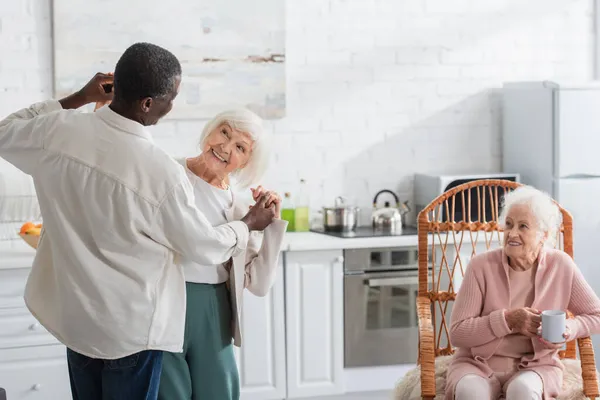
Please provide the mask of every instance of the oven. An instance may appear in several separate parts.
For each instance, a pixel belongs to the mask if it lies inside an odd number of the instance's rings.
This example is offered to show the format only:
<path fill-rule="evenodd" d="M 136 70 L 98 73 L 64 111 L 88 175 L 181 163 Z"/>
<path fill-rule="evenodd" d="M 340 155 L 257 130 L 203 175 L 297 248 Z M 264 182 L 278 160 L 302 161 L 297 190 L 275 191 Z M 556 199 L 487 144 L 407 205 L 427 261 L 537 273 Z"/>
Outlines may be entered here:
<path fill-rule="evenodd" d="M 418 352 L 418 320 L 416 302 L 418 291 L 418 282 L 417 247 L 400 247 L 394 248 L 360 249 L 344 250 L 344 322 L 345 350 L 344 364 L 345 368 L 360 367 L 367 367 L 416 363 Z"/>

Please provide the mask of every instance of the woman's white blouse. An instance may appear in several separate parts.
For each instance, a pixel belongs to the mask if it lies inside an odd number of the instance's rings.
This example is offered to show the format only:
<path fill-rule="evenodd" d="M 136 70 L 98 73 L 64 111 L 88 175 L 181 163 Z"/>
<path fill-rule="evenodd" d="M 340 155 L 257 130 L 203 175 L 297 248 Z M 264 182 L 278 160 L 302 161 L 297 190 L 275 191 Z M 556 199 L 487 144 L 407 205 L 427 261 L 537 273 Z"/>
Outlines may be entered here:
<path fill-rule="evenodd" d="M 233 206 L 233 196 L 230 188 L 226 189 L 220 189 L 211 185 L 201 178 L 195 175 L 187 166 L 185 158 L 177 161 L 183 165 L 193 187 L 196 207 L 202 211 L 212 226 L 218 226 L 227 223 L 225 211 Z M 196 263 L 183 257 L 181 263 L 184 268 L 184 274 L 187 282 L 217 284 L 226 282 L 229 278 L 229 273 L 224 264 L 212 265 L 204 265 Z"/>

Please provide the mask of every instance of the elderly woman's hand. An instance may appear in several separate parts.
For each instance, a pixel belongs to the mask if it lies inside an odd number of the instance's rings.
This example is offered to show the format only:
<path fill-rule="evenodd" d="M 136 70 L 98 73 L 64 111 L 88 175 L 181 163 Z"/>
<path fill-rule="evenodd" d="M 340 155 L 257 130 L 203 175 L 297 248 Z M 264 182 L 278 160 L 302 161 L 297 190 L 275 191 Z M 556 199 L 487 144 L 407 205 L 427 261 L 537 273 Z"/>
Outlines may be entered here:
<path fill-rule="evenodd" d="M 254 201 L 256 201 L 264 194 L 268 194 L 269 198 L 267 201 L 265 206 L 268 208 L 272 206 L 274 207 L 274 214 L 275 214 L 274 218 L 281 219 L 281 204 L 282 200 L 280 196 L 276 192 L 272 191 L 268 191 L 259 185 L 257 188 L 251 188 L 251 190 Z"/>
<path fill-rule="evenodd" d="M 267 190 L 260 185 L 258 187 L 250 189 L 252 193 L 252 198 L 253 196 L 254 201 L 257 201 L 259 197 L 263 194 L 267 192 Z"/>
<path fill-rule="evenodd" d="M 511 330 L 516 333 L 520 333 L 526 336 L 532 337 L 537 336 L 541 323 L 541 311 L 527 307 L 507 311 L 505 314 L 505 318 L 508 325 Z"/>
<path fill-rule="evenodd" d="M 545 340 L 542 336 L 542 331 L 540 327 L 538 334 L 539 334 L 538 340 L 543 344 L 545 348 L 550 349 L 557 350 L 563 348 L 566 343 L 569 339 L 570 334 L 570 330 L 567 326 L 565 329 L 565 333 L 563 334 L 563 338 L 566 339 L 562 342 L 556 343 L 549 342 Z"/>

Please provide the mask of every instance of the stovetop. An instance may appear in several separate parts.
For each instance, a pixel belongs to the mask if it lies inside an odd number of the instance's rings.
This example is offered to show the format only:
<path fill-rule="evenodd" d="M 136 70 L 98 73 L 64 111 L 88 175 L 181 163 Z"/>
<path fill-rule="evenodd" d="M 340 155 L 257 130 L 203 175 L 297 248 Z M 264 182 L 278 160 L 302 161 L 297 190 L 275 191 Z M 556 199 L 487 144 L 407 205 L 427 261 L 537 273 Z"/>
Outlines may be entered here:
<path fill-rule="evenodd" d="M 416 235 L 417 233 L 417 228 L 412 226 L 404 227 L 401 234 L 397 234 L 388 232 L 380 231 L 375 231 L 372 227 L 357 227 L 355 231 L 347 232 L 341 232 L 325 231 L 322 229 L 311 229 L 311 232 L 313 232 L 335 237 L 342 238 L 358 238 L 381 237 L 399 236 Z"/>

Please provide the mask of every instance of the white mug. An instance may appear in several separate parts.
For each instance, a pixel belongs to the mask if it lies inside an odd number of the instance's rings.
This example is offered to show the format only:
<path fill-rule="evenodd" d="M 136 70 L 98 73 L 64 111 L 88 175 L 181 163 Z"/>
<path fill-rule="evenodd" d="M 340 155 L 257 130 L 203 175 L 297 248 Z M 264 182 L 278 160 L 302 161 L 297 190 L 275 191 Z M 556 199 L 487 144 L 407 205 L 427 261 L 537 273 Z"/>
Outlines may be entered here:
<path fill-rule="evenodd" d="M 559 310 L 547 310 L 542 312 L 542 338 L 551 343 L 560 343 L 565 341 L 564 334 L 566 330 L 566 312 Z"/>

